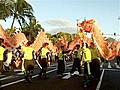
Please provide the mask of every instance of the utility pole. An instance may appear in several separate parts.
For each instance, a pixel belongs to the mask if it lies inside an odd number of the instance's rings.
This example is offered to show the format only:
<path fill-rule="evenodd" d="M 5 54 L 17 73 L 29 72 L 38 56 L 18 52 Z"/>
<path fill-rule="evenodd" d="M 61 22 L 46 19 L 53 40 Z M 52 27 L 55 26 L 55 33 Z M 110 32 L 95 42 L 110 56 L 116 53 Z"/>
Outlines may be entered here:
<path fill-rule="evenodd" d="M 120 32 L 120 15 L 118 18 L 119 23 L 118 21 L 119 25 L 119 34 Z"/>
<path fill-rule="evenodd" d="M 120 35 L 120 16 L 118 16 L 118 23 L 119 27 L 118 25 L 119 28 L 118 35 Z M 120 38 L 117 39 L 120 40 Z"/>
<path fill-rule="evenodd" d="M 79 18 L 78 20 L 77 18 L 77 33 L 78 31 L 78 27 L 79 29 L 78 24 Z"/>

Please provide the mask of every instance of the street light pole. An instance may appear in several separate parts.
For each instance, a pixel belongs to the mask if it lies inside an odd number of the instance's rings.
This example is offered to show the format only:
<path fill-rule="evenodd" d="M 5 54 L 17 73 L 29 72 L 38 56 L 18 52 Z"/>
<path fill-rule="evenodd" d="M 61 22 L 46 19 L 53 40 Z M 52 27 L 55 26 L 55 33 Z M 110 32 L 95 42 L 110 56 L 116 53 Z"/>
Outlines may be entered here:
<path fill-rule="evenodd" d="M 78 31 L 78 27 L 79 29 L 78 24 L 79 18 L 78 20 L 77 18 L 77 33 Z"/>
<path fill-rule="evenodd" d="M 120 35 L 120 16 L 118 16 L 118 23 L 119 27 L 118 25 L 119 28 L 118 35 Z M 118 40 L 120 40 L 119 37 Z"/>
<path fill-rule="evenodd" d="M 118 17 L 118 21 L 120 21 L 120 16 Z M 120 22 L 119 23 L 119 32 L 120 30 Z"/>

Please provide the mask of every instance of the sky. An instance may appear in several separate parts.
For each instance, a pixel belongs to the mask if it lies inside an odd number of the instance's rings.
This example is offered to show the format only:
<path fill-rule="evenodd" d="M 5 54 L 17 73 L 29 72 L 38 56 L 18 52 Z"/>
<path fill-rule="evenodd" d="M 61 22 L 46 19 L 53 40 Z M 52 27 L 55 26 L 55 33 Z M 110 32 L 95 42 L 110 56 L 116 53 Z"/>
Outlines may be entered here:
<path fill-rule="evenodd" d="M 34 10 L 34 14 L 36 18 L 45 30 L 46 32 L 54 34 L 55 33 L 62 31 L 70 33 L 76 33 L 77 29 L 77 18 L 80 22 L 84 20 L 84 18 L 89 20 L 90 19 L 95 19 L 98 23 L 99 27 L 100 27 L 102 32 L 106 34 L 111 34 L 115 32 L 115 33 L 120 34 L 120 19 L 118 19 L 120 15 L 120 0 L 26 0 L 27 2 L 31 4 Z M 7 21 L 7 22 L 2 21 L 3 28 L 5 29 L 9 27 L 10 27 L 12 20 L 10 17 Z M 19 26 L 17 22 L 14 24 L 17 26 Z"/>

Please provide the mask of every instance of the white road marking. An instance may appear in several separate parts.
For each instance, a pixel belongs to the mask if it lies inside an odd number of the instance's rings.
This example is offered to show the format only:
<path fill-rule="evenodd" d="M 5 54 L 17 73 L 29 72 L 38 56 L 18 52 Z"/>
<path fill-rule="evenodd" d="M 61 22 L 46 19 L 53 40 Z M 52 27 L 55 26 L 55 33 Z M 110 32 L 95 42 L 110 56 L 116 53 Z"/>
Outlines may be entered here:
<path fill-rule="evenodd" d="M 14 72 L 22 71 L 22 69 L 14 69 Z"/>
<path fill-rule="evenodd" d="M 101 85 L 104 74 L 105 70 L 103 69 L 100 79 L 100 80 L 97 86 L 96 90 L 99 90 Z"/>
<path fill-rule="evenodd" d="M 14 82 L 13 82 L 6 84 L 0 86 L 3 87 L 4 87 L 14 84 L 24 81 L 24 79 L 20 79 L 22 80 L 18 80 Z"/>
<path fill-rule="evenodd" d="M 101 85 L 104 74 L 105 70 L 108 71 L 119 71 L 120 73 L 120 70 L 118 69 L 103 69 L 100 79 L 100 80 L 97 86 L 96 90 L 99 90 Z"/>
<path fill-rule="evenodd" d="M 103 76 L 104 75 L 104 72 L 105 70 L 120 71 L 120 70 L 117 69 L 103 69 L 100 80 L 98 84 L 96 90 L 99 90 L 102 82 Z M 4 87 L 24 81 L 24 79 L 18 80 L 7 84 L 1 85 L 1 87 Z M 18 76 L 14 76 L 14 75 L 12 75 L 4 78 L 2 78 L 0 80 L 10 79 L 9 78 L 15 78 L 15 77 L 18 77 Z M 56 71 L 57 69 L 54 69 L 46 72 L 46 73 L 50 73 Z M 38 76 L 38 74 L 33 76 L 32 78 L 34 78 Z M 72 64 L 67 65 L 67 67 L 72 66 Z M 21 74 L 22 75 L 23 73 L 18 73 L 19 76 Z M 68 74 L 69 77 L 70 73 L 66 73 L 66 74 Z M 78 74 L 78 72 L 75 72 L 75 74 Z M 2 75 L 2 76 L 5 76 L 5 75 Z M 110 63 L 108 65 L 110 65 Z M 19 69 L 18 71 L 20 71 Z M 54 66 L 54 65 L 51 65 Z M 110 66 L 109 67 L 110 68 Z M 115 64 L 116 65 L 116 64 Z M 65 73 L 64 74 L 65 74 Z M 73 75 L 74 75 L 74 74 Z"/>
<path fill-rule="evenodd" d="M 120 72 L 120 69 L 105 69 L 103 70 L 112 71 L 116 71 Z"/>
<path fill-rule="evenodd" d="M 46 67 L 49 68 L 58 68 L 56 67 Z"/>
<path fill-rule="evenodd" d="M 23 75 L 25 73 L 21 72 L 19 73 L 15 74 L 17 75 Z"/>
<path fill-rule="evenodd" d="M 0 75 L 0 78 L 6 76 L 4 75 Z"/>
<path fill-rule="evenodd" d="M 26 79 L 23 79 L 19 80 L 12 82 L 2 85 L 1 86 L 1 87 L 5 87 L 11 85 L 24 81 Z M 56 71 L 58 69 L 55 69 L 51 70 L 46 72 L 46 73 L 50 73 Z M 31 78 L 34 78 L 38 76 L 38 73 L 37 75 L 35 75 Z M 70 65 L 67 65 L 67 67 L 72 66 L 72 64 L 68 64 Z M 10 76 L 10 77 L 14 77 L 12 76 L 14 75 Z M 16 77 L 17 77 L 17 76 L 16 75 Z"/>

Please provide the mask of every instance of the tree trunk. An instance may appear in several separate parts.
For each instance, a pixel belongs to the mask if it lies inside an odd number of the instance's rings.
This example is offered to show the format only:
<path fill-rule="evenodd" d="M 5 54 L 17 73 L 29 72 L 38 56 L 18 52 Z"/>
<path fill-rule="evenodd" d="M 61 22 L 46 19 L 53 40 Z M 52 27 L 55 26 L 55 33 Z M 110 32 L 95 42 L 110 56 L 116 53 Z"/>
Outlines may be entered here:
<path fill-rule="evenodd" d="M 12 22 L 11 29 L 12 29 L 15 21 L 15 17 L 14 17 Z"/>
<path fill-rule="evenodd" d="M 19 19 L 18 20 L 18 21 L 22 30 L 23 30 L 22 25 Z"/>

